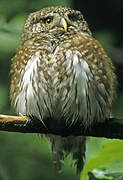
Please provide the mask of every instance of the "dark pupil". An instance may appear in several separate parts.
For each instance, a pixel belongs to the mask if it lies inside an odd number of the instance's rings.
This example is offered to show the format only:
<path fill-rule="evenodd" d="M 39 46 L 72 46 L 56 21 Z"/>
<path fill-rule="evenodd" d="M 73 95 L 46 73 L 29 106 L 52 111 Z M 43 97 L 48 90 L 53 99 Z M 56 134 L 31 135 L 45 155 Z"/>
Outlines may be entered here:
<path fill-rule="evenodd" d="M 48 18 L 44 18 L 44 23 L 48 24 L 51 23 L 52 19 L 53 21 L 53 17 L 46 17 Z"/>
<path fill-rule="evenodd" d="M 72 21 L 76 21 L 80 18 L 78 16 L 80 15 L 76 14 L 68 14 L 69 19 Z"/>
<path fill-rule="evenodd" d="M 47 19 L 45 22 L 49 24 L 51 21 L 51 19 Z"/>

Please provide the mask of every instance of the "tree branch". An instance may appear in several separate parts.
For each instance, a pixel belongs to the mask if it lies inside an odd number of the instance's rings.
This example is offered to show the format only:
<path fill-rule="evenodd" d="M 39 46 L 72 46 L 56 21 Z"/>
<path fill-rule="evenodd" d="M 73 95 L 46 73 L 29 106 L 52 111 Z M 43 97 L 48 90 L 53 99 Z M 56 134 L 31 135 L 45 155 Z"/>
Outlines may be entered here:
<path fill-rule="evenodd" d="M 105 122 L 101 123 L 97 123 L 93 124 L 94 125 L 90 127 L 85 129 L 79 122 L 71 125 L 71 126 L 68 127 L 64 124 L 57 127 L 52 127 L 52 123 L 49 121 L 46 122 L 45 125 L 40 121 L 34 117 L 20 116 L 16 116 L 0 115 L 0 131 L 18 132 L 25 133 L 32 133 L 49 134 L 53 134 L 63 136 L 92 136 L 99 137 L 114 138 L 123 139 L 123 120 L 114 118 L 106 119 Z"/>

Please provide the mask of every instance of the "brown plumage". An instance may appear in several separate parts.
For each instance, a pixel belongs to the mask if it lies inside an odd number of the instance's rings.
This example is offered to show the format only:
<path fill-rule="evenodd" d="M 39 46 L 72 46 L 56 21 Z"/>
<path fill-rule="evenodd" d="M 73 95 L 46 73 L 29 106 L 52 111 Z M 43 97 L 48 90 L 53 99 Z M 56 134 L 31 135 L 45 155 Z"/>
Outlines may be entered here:
<path fill-rule="evenodd" d="M 79 122 L 87 128 L 97 121 L 103 121 L 111 116 L 111 109 L 113 100 L 115 96 L 115 90 L 116 78 L 114 72 L 114 68 L 111 61 L 100 44 L 93 38 L 88 26 L 81 13 L 72 9 L 64 7 L 50 7 L 31 14 L 27 20 L 24 28 L 24 32 L 22 36 L 22 42 L 17 53 L 12 60 L 11 71 L 11 90 L 10 88 L 11 103 L 17 112 L 21 114 L 37 117 L 45 126 L 45 121 L 48 117 L 54 126 L 62 126 L 64 123 L 70 127 L 72 123 Z M 58 136 L 48 135 L 52 145 L 52 149 L 54 153 L 54 163 L 59 171 L 61 168 L 62 160 L 70 153 L 71 153 L 79 173 L 83 167 L 84 162 L 85 144 L 86 137 L 69 137 L 65 138 Z"/>

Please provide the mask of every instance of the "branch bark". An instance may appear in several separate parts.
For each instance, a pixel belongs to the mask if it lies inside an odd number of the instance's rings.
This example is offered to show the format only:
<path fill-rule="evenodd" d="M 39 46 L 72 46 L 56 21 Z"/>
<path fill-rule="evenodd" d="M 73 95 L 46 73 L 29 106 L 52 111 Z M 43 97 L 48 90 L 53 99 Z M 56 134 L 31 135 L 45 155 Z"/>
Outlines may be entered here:
<path fill-rule="evenodd" d="M 39 120 L 34 117 L 20 116 L 16 116 L 0 115 L 0 131 L 18 132 L 23 133 L 34 133 L 47 134 L 51 134 L 63 136 L 90 136 L 99 137 L 114 138 L 123 139 L 123 120 L 114 118 L 106 119 L 105 122 L 101 123 L 97 123 L 93 124 L 94 125 L 90 127 L 85 129 L 79 122 L 71 125 L 72 126 L 68 127 L 64 124 L 56 127 L 53 127 L 51 122 L 49 121 L 46 122 L 45 125 Z"/>

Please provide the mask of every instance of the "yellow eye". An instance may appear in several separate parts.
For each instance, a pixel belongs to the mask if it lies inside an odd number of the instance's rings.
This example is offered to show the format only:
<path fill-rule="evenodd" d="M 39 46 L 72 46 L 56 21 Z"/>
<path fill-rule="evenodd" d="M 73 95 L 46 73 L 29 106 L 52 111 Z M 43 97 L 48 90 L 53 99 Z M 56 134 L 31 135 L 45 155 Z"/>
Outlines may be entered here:
<path fill-rule="evenodd" d="M 45 24 L 50 24 L 52 20 L 52 19 L 49 18 L 45 20 Z"/>
<path fill-rule="evenodd" d="M 48 16 L 42 19 L 45 24 L 47 25 L 51 23 L 53 19 L 53 16 Z"/>

